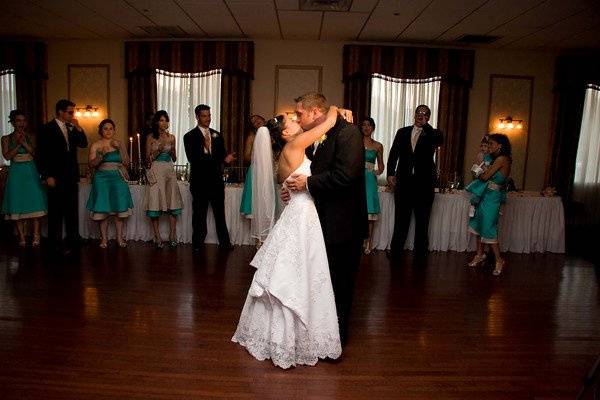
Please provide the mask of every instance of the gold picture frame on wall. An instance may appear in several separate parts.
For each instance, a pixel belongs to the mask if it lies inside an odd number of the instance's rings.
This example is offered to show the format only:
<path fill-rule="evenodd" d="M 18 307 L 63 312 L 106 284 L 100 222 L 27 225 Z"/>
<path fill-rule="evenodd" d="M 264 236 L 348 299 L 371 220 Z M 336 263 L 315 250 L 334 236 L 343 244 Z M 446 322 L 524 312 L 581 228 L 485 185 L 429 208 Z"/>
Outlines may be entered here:
<path fill-rule="evenodd" d="M 526 76 L 491 74 L 490 79 L 490 92 L 488 108 L 488 133 L 502 133 L 507 135 L 511 143 L 513 160 L 511 171 L 511 176 L 517 189 L 524 189 L 526 184 L 526 178 L 529 138 L 533 97 L 534 77 Z M 513 129 L 499 127 L 500 120 L 510 116 L 514 120 L 521 120 L 522 128 L 518 128 L 515 122 Z"/>
<path fill-rule="evenodd" d="M 291 112 L 295 109 L 294 98 L 308 92 L 322 92 L 322 86 L 323 66 L 283 65 L 276 65 L 275 70 L 274 115 L 285 114 L 283 113 Z"/>

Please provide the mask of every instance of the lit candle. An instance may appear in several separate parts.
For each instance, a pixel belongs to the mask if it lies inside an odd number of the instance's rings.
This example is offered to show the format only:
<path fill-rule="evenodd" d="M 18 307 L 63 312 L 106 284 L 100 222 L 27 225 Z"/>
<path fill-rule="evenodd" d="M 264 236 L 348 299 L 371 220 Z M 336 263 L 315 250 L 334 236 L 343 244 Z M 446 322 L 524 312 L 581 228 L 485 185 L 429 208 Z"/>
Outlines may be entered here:
<path fill-rule="evenodd" d="M 138 155 L 138 159 L 140 169 L 141 167 L 141 158 L 142 160 L 141 153 L 141 146 L 140 135 L 141 134 L 137 133 L 137 137 Z"/>
<path fill-rule="evenodd" d="M 129 153 L 130 163 L 133 159 L 133 138 L 131 135 L 129 138 Z"/>

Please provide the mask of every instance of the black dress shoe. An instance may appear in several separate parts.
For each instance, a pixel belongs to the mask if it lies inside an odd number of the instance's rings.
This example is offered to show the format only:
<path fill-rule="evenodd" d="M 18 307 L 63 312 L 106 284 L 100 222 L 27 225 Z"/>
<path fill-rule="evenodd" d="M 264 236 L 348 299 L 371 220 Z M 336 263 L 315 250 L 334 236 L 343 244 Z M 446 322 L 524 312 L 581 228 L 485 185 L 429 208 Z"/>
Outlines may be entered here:
<path fill-rule="evenodd" d="M 225 243 L 223 244 L 219 244 L 218 246 L 220 250 L 232 250 L 234 248 L 233 244 L 229 243 Z"/>
<path fill-rule="evenodd" d="M 193 241 L 192 246 L 194 252 L 199 252 L 203 250 L 204 246 L 202 243 L 196 243 L 194 242 Z"/>

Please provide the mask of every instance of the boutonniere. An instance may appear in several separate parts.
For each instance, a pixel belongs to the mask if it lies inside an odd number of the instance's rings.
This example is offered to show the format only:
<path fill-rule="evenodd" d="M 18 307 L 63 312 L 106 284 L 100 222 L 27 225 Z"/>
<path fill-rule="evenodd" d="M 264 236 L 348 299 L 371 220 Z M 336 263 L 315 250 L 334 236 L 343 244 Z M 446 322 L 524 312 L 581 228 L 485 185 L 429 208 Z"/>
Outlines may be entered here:
<path fill-rule="evenodd" d="M 321 144 L 327 139 L 327 134 L 322 135 L 317 141 L 320 145 Z"/>
<path fill-rule="evenodd" d="M 213 139 L 218 137 L 218 134 L 213 132 L 211 135 L 211 136 Z"/>

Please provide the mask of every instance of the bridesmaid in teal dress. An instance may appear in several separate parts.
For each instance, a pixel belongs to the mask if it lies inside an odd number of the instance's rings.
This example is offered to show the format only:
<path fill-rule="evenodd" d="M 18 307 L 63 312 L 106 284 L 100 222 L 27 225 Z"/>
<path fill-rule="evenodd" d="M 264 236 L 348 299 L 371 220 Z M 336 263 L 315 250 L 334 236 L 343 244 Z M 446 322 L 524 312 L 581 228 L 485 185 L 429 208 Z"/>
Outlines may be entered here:
<path fill-rule="evenodd" d="M 507 136 L 502 134 L 491 134 L 489 140 L 490 153 L 494 160 L 491 166 L 479 176 L 479 180 L 488 184 L 475 208 L 475 215 L 469 219 L 469 231 L 477 236 L 477 253 L 469 265 L 474 267 L 482 263 L 485 259 L 484 244 L 489 244 L 493 249 L 496 261 L 493 273 L 496 277 L 501 274 L 504 266 L 504 261 L 501 255 L 498 239 L 498 231 L 497 227 L 501 205 L 506 199 L 505 183 L 510 175 L 511 167 L 511 145 Z"/>
<path fill-rule="evenodd" d="M 90 145 L 89 158 L 89 164 L 95 171 L 93 177 L 91 189 L 86 208 L 90 211 L 90 216 L 94 221 L 99 221 L 101 237 L 100 248 L 106 248 L 108 243 L 107 232 L 109 216 L 115 216 L 116 234 L 117 242 L 120 247 L 127 247 L 123 233 L 123 221 L 132 214 L 133 202 L 127 181 L 127 167 L 129 159 L 124 145 L 114 138 L 115 132 L 115 123 L 109 119 L 105 119 L 99 125 L 99 132 L 101 139 Z"/>
<path fill-rule="evenodd" d="M 2 137 L 1 142 L 3 157 L 11 162 L 8 172 L 2 204 L 2 211 L 6 219 L 15 221 L 19 238 L 19 246 L 26 246 L 24 221 L 30 219 L 33 223 L 33 233 L 32 246 L 37 247 L 40 243 L 40 218 L 47 214 L 47 199 L 45 189 L 42 185 L 38 171 L 34 161 L 35 150 L 34 139 L 27 131 L 27 118 L 24 113 L 18 110 L 12 110 L 9 115 L 9 120 L 15 130 L 10 134 Z"/>
<path fill-rule="evenodd" d="M 371 138 L 376 126 L 373 119 L 369 117 L 362 121 L 361 126 L 365 151 L 365 173 L 366 189 L 367 207 L 369 223 L 369 235 L 363 245 L 365 254 L 369 254 L 372 249 L 372 234 L 374 221 L 378 219 L 378 215 L 380 212 L 380 207 L 378 191 L 377 176 L 381 175 L 384 169 L 383 156 L 383 145 Z"/>
<path fill-rule="evenodd" d="M 244 161 L 249 164 L 245 179 L 240 207 L 240 213 L 244 215 L 248 218 L 252 218 L 252 166 L 251 164 L 253 145 L 257 130 L 266 123 L 265 118 L 259 115 L 251 115 L 250 120 L 252 127 L 246 138 L 244 148 Z"/>

